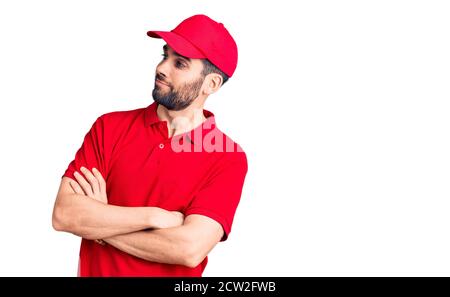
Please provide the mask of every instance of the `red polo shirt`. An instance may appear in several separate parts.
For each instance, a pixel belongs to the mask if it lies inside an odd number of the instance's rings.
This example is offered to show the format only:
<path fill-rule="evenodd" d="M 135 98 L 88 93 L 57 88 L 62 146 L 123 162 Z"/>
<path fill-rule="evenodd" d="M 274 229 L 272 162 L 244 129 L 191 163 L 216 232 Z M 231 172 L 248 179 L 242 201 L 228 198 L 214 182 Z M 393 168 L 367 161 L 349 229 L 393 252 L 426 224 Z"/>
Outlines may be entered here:
<path fill-rule="evenodd" d="M 240 146 L 234 142 L 217 128 L 213 114 L 207 110 L 203 111 L 207 120 L 189 132 L 168 138 L 167 122 L 159 120 L 156 110 L 158 104 L 155 102 L 145 108 L 127 111 L 120 111 L 104 114 L 95 121 L 72 161 L 63 175 L 74 179 L 73 172 L 83 166 L 89 169 L 96 168 L 101 172 L 106 181 L 106 187 L 109 204 L 131 207 L 144 206 L 154 206 L 173 211 L 181 211 L 186 215 L 197 214 L 208 216 L 221 224 L 225 234 L 221 240 L 225 240 L 230 232 L 235 212 L 239 202 L 244 181 L 247 171 L 247 158 Z M 201 276 L 207 262 L 207 258 L 194 269 L 183 266 L 157 263 L 144 260 L 125 253 L 109 245 L 102 246 L 91 240 L 81 239 L 79 276 Z"/>

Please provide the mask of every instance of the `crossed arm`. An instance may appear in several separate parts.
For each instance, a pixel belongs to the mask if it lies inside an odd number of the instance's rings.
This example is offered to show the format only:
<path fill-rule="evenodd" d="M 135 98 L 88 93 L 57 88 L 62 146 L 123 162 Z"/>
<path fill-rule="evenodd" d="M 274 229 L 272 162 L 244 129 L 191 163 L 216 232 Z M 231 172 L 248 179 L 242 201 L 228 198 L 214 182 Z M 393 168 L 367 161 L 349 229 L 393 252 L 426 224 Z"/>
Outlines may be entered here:
<path fill-rule="evenodd" d="M 87 239 L 102 239 L 107 243 L 131 255 L 150 261 L 162 263 L 183 265 L 196 268 L 223 236 L 222 226 L 217 222 L 207 217 L 200 215 L 191 215 L 185 218 L 181 213 L 168 211 L 157 207 L 122 207 L 107 204 L 105 180 L 97 170 L 90 171 L 82 167 L 83 177 L 80 173 L 75 174 L 76 181 L 67 177 L 63 177 L 54 207 L 52 223 L 55 230 L 69 232 Z"/>

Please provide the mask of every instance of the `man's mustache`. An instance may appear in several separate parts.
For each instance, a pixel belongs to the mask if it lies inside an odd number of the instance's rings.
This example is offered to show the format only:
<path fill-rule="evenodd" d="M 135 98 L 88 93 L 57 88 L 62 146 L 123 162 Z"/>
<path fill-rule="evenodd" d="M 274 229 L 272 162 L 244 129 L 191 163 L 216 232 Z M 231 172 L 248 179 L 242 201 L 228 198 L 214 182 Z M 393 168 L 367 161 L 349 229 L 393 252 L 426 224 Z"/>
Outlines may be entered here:
<path fill-rule="evenodd" d="M 156 74 L 155 79 L 161 81 L 161 82 L 166 84 L 169 86 L 171 85 L 166 81 L 165 81 L 164 77 L 158 74 Z"/>

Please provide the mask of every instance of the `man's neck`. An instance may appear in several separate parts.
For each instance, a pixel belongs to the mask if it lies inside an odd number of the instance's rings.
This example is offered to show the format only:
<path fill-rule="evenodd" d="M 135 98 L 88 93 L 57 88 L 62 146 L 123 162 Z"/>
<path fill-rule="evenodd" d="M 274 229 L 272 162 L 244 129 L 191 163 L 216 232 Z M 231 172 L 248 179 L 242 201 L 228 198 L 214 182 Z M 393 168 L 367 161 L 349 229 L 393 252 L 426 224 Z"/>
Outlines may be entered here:
<path fill-rule="evenodd" d="M 206 119 L 203 113 L 203 106 L 197 106 L 193 104 L 189 106 L 183 110 L 177 111 L 168 110 L 167 108 L 160 104 L 158 104 L 157 111 L 158 118 L 162 121 L 167 121 L 169 138 L 189 131 L 193 129 L 203 123 Z"/>

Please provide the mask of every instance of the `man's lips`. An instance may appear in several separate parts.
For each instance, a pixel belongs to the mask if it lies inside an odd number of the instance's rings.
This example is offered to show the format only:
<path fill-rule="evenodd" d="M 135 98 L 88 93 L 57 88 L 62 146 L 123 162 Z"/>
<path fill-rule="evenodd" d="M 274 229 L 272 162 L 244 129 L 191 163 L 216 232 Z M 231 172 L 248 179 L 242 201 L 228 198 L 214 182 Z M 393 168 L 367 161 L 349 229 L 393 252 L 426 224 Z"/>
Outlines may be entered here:
<path fill-rule="evenodd" d="M 169 86 L 168 84 L 161 81 L 157 79 L 156 78 L 155 83 L 160 85 Z"/>

